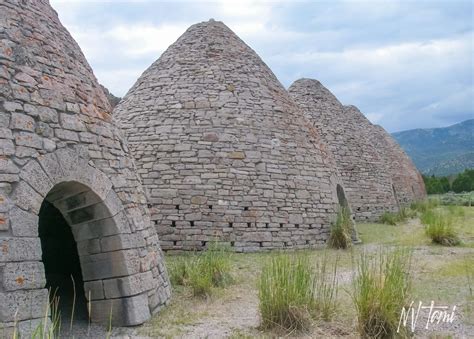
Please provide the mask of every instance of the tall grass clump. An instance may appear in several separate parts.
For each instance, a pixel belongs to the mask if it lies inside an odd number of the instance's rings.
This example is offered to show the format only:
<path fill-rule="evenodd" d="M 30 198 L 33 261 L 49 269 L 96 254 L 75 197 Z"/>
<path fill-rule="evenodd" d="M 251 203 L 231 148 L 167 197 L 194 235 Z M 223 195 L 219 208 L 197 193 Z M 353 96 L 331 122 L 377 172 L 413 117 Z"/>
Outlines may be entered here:
<path fill-rule="evenodd" d="M 315 306 L 315 315 L 328 322 L 335 314 L 337 307 L 337 298 L 338 290 L 337 273 L 338 259 L 337 257 L 333 265 L 329 264 L 326 254 L 316 262 L 315 271 L 314 284 L 315 294 L 314 298 Z"/>
<path fill-rule="evenodd" d="M 382 338 L 388 338 L 397 336 L 397 330 L 401 309 L 407 304 L 411 287 L 411 251 L 399 248 L 390 252 L 382 250 L 380 250 L 377 256 L 372 258 L 366 253 L 362 253 L 356 264 L 356 275 L 353 280 L 353 286 L 352 299 L 356 309 L 358 325 L 358 330 L 361 337 Z"/>
<path fill-rule="evenodd" d="M 384 212 L 381 216 L 379 222 L 380 220 L 380 223 L 391 225 L 396 225 L 398 220 L 397 221 L 397 217 L 396 213 L 388 212 Z"/>
<path fill-rule="evenodd" d="M 313 268 L 308 255 L 299 253 L 300 254 L 279 254 L 271 258 L 264 266 L 258 282 L 259 300 L 259 307 L 263 328 L 279 328 L 286 331 L 303 330 L 308 329 L 312 319 L 318 316 L 327 320 L 331 318 L 336 308 L 337 288 L 336 273 L 337 262 L 333 268 L 329 268 L 326 257 Z"/>
<path fill-rule="evenodd" d="M 414 211 L 410 208 L 402 207 L 399 211 L 395 213 L 391 212 L 384 212 L 381 216 L 379 221 L 384 224 L 392 225 L 396 225 L 397 223 L 406 221 L 407 219 L 415 217 L 416 213 L 415 211 Z"/>
<path fill-rule="evenodd" d="M 215 242 L 210 244 L 208 248 L 202 253 L 185 256 L 176 260 L 173 264 L 169 265 L 169 271 L 171 283 L 175 286 L 179 285 L 191 287 L 194 296 L 210 296 L 213 287 L 224 287 L 233 281 L 232 277 L 230 273 L 231 267 L 231 251 L 227 248 Z"/>
<path fill-rule="evenodd" d="M 425 226 L 425 232 L 427 236 L 431 238 L 432 242 L 435 243 L 446 246 L 455 246 L 461 243 L 457 233 L 453 227 L 453 219 L 452 215 L 443 212 L 439 210 L 428 210 L 422 214 L 420 220 Z"/>
<path fill-rule="evenodd" d="M 416 212 L 424 213 L 425 212 L 431 209 L 435 208 L 439 206 L 439 200 L 437 199 L 427 199 L 423 200 L 414 202 L 410 205 L 410 209 Z"/>
<path fill-rule="evenodd" d="M 353 226 L 350 214 L 350 210 L 344 207 L 338 208 L 337 218 L 335 222 L 331 226 L 330 235 L 328 241 L 328 246 L 332 248 L 339 249 L 346 249 L 352 246 L 352 242 L 351 237 L 353 229 Z"/>

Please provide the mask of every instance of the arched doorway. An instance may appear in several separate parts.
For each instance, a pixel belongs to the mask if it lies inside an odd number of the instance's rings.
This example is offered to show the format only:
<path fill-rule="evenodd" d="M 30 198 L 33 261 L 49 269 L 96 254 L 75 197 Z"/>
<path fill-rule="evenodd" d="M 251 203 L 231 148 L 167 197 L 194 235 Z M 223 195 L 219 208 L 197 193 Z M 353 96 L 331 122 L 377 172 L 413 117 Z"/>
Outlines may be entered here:
<path fill-rule="evenodd" d="M 42 256 L 42 261 L 45 269 L 46 287 L 49 291 L 50 302 L 54 311 L 60 315 L 63 323 L 73 317 L 76 320 L 88 320 L 87 304 L 84 292 L 84 286 L 77 246 L 70 226 L 64 218 L 60 211 L 51 203 L 44 199 L 39 214 L 39 227 L 38 231 L 41 242 Z"/>
<path fill-rule="evenodd" d="M 3 284 L 0 288 L 0 304 L 11 305 L 4 309 L 0 325 L 8 333 L 16 332 L 27 338 L 37 327 L 42 328 L 49 306 L 48 286 L 57 291 L 68 308 L 67 301 L 73 285 L 70 276 L 74 276 L 76 296 L 74 321 L 84 317 L 92 323 L 110 324 L 118 326 L 132 326 L 140 324 L 150 318 L 153 311 L 166 304 L 170 294 L 170 286 L 156 234 L 148 216 L 144 205 L 137 201 L 137 196 L 130 194 L 130 188 L 122 186 L 125 181 L 118 181 L 120 187 L 116 187 L 106 173 L 91 165 L 88 156 L 75 148 L 61 148 L 52 153 L 31 160 L 23 166 L 19 174 L 20 180 L 7 192 L 0 190 L 0 208 L 8 210 L 7 217 L 0 215 L 0 221 L 7 225 L 0 239 L 0 260 L 3 264 L 0 274 Z M 68 322 L 62 321 L 62 325 L 68 329 Z M 70 316 L 71 312 L 66 311 L 64 317 Z M 67 268 L 62 259 L 67 259 Z"/>

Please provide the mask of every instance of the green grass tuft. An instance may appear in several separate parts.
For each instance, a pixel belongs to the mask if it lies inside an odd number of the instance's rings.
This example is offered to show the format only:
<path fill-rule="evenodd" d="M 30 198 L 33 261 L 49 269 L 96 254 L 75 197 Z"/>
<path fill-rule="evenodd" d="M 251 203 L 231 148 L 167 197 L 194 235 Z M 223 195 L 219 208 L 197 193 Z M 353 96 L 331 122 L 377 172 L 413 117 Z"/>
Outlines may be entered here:
<path fill-rule="evenodd" d="M 418 212 L 422 213 L 439 206 L 439 199 L 438 199 L 430 198 L 432 199 L 427 199 L 420 201 L 415 202 L 410 205 L 410 209 L 416 212 Z"/>
<path fill-rule="evenodd" d="M 426 235 L 430 237 L 433 243 L 435 243 L 446 246 L 455 246 L 460 244 L 460 240 L 457 233 L 453 227 L 453 217 L 450 213 L 446 213 L 440 210 L 428 210 L 422 214 L 420 220 L 425 226 L 425 231 Z"/>
<path fill-rule="evenodd" d="M 388 337 L 395 337 L 398 325 L 401 308 L 407 304 L 411 286 L 411 252 L 405 249 L 399 248 L 389 252 L 380 249 L 378 257 L 372 258 L 366 253 L 362 253 L 356 264 L 357 274 L 353 280 L 353 287 L 352 298 L 357 312 L 358 328 L 361 337 L 383 338 Z"/>
<path fill-rule="evenodd" d="M 202 253 L 190 255 L 180 258 L 169 265 L 169 273 L 171 282 L 173 286 L 189 286 L 192 290 L 194 296 L 209 296 L 212 292 L 212 287 L 224 287 L 232 282 L 232 278 L 230 272 L 231 267 L 230 262 L 231 252 L 225 247 L 216 243 L 211 243 L 207 249 Z"/>
<path fill-rule="evenodd" d="M 263 329 L 278 328 L 288 331 L 309 329 L 312 319 L 318 317 L 328 320 L 335 314 L 337 291 L 336 271 L 337 263 L 332 268 L 328 268 L 326 256 L 318 262 L 315 269 L 310 264 L 309 255 L 297 253 L 295 254 L 282 254 L 274 256 L 264 266 L 258 283 L 259 297 L 259 305 Z"/>
<path fill-rule="evenodd" d="M 380 218 L 379 222 L 385 224 L 391 225 L 395 225 L 398 223 L 404 222 L 408 219 L 413 218 L 416 216 L 416 211 L 410 208 L 403 207 L 396 213 L 388 212 L 384 212 Z"/>
<path fill-rule="evenodd" d="M 349 209 L 343 207 L 338 210 L 337 217 L 336 221 L 331 225 L 330 235 L 328 241 L 328 246 L 332 248 L 339 249 L 346 249 L 352 246 L 352 242 L 351 238 L 353 227 Z"/>

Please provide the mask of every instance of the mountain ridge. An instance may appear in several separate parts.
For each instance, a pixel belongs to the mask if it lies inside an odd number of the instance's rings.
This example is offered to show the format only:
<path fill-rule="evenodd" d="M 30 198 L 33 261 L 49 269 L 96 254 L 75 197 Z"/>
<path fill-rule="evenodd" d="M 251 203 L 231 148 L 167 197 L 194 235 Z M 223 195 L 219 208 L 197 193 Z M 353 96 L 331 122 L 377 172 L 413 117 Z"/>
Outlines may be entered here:
<path fill-rule="evenodd" d="M 470 119 L 447 127 L 422 129 L 420 128 L 392 133 L 392 135 L 409 156 L 411 157 L 417 167 L 423 174 L 436 176 L 456 174 L 467 168 L 474 168 L 474 119 Z"/>

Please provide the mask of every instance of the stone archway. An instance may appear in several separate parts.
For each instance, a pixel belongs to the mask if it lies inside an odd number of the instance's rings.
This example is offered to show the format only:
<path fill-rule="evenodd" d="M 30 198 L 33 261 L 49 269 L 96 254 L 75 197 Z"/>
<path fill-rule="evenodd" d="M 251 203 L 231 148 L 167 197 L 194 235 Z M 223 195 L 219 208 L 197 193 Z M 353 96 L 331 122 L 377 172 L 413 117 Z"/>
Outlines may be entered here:
<path fill-rule="evenodd" d="M 92 166 L 86 153 L 79 147 L 61 149 L 29 161 L 22 168 L 19 174 L 20 179 L 4 202 L 9 206 L 8 219 L 11 231 L 11 236 L 0 238 L 0 264 L 4 266 L 0 273 L 5 291 L 0 290 L 0 319 L 5 328 L 17 325 L 22 333 L 31 332 L 43 319 L 49 303 L 38 227 L 40 208 L 46 202 L 58 210 L 71 228 L 77 247 L 86 296 L 90 305 L 90 317 L 92 322 L 108 324 L 111 319 L 113 325 L 130 326 L 144 323 L 169 297 L 169 287 L 156 234 L 150 233 L 146 218 L 137 212 L 137 207 L 125 205 L 119 196 L 120 192 L 103 172 Z"/>
<path fill-rule="evenodd" d="M 76 181 L 65 181 L 54 186 L 46 195 L 41 205 L 38 223 L 40 227 L 41 250 L 54 251 L 51 247 L 62 250 L 65 257 L 70 254 L 71 258 L 66 258 L 70 263 L 69 267 L 57 267 L 59 272 L 48 271 L 48 266 L 61 265 L 57 261 L 53 263 L 44 261 L 50 257 L 48 252 L 41 254 L 45 270 L 46 286 L 56 290 L 61 298 L 70 298 L 71 281 L 68 275 L 72 274 L 75 278 L 77 304 L 79 308 L 83 307 L 81 298 L 85 297 L 90 305 L 91 314 L 85 314 L 96 322 L 106 322 L 110 315 L 116 314 L 115 319 L 125 312 L 125 317 L 115 321 L 127 324 L 134 324 L 138 321 L 147 319 L 134 318 L 130 312 L 134 313 L 131 306 L 121 305 L 115 301 L 108 303 L 104 301 L 124 297 L 123 293 L 119 291 L 123 278 L 115 278 L 139 273 L 139 264 L 137 255 L 134 266 L 129 253 L 121 247 L 120 233 L 115 217 L 120 214 L 119 208 L 120 204 L 114 192 L 110 190 L 105 200 L 101 199 L 90 187 Z M 48 227 L 55 228 L 56 235 L 49 232 L 49 239 L 55 241 L 63 241 L 76 248 L 65 248 L 60 244 L 47 244 L 45 233 L 48 234 Z M 60 225 L 44 225 L 51 217 L 55 218 L 54 222 L 59 223 L 60 219 L 53 214 L 58 211 L 66 224 Z M 68 299 L 63 304 L 60 299 L 60 306 L 67 307 L 59 309 L 67 314 L 61 314 L 63 319 L 69 315 L 71 304 Z M 50 277 L 51 273 L 59 274 L 58 281 Z M 114 199 L 116 209 L 111 211 L 110 203 Z M 74 265 L 79 265 L 80 272 L 74 269 Z M 49 209 L 49 214 L 45 215 L 44 208 Z M 79 262 L 75 261 L 74 255 L 78 256 Z M 146 297 L 141 303 L 147 304 Z M 66 237 L 59 236 L 62 231 Z M 71 237 L 67 237 L 69 231 Z M 63 271 L 64 268 L 71 270 Z"/>
<path fill-rule="evenodd" d="M 45 198 L 39 213 L 39 236 L 41 241 L 42 261 L 45 271 L 46 287 L 49 292 L 50 303 L 52 305 L 52 314 L 53 318 L 60 315 L 62 322 L 70 323 L 72 317 L 74 321 L 87 321 L 88 317 L 88 310 L 87 303 L 84 291 L 84 282 L 82 276 L 81 266 L 76 242 L 72 233 L 72 229 L 59 210 Z M 64 324 L 61 328 L 65 328 Z"/>

